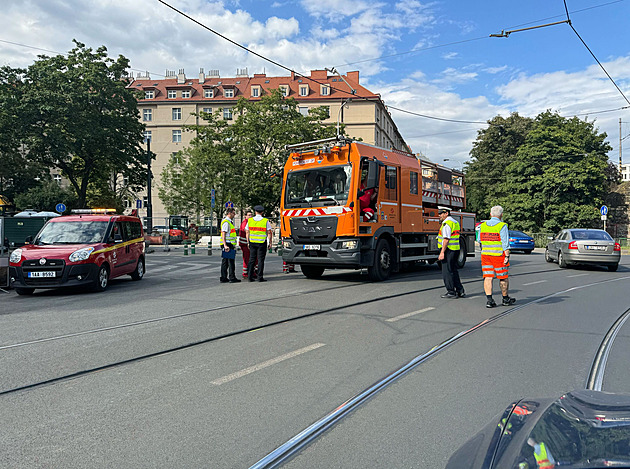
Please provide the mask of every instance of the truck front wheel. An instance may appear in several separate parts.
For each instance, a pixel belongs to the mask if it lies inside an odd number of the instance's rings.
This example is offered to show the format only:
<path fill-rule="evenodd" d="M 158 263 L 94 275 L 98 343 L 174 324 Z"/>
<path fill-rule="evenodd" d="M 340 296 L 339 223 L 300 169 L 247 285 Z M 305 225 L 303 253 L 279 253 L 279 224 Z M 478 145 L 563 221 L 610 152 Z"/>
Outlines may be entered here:
<path fill-rule="evenodd" d="M 458 269 L 460 269 L 464 267 L 466 262 L 467 256 L 467 251 L 466 244 L 462 242 L 462 240 L 460 237 L 460 248 L 458 257 L 457 262 Z"/>
<path fill-rule="evenodd" d="M 300 267 L 302 272 L 307 278 L 312 279 L 316 279 L 321 277 L 325 269 L 324 267 L 319 266 L 305 265 L 301 265 Z"/>
<path fill-rule="evenodd" d="M 389 243 L 385 239 L 381 239 L 377 242 L 374 259 L 374 265 L 368 268 L 368 275 L 371 281 L 382 281 L 388 279 L 392 270 L 390 247 Z"/>

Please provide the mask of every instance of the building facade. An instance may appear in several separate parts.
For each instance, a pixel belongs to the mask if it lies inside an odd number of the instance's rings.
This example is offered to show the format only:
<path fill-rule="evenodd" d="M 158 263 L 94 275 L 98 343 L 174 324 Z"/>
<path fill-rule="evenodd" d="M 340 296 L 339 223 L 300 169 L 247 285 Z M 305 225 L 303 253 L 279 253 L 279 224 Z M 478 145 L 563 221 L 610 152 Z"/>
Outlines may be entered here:
<path fill-rule="evenodd" d="M 258 101 L 271 90 L 280 89 L 285 96 L 293 98 L 299 103 L 299 111 L 306 115 L 311 107 L 326 106 L 329 110 L 329 117 L 326 123 L 336 125 L 338 121 L 344 124 L 346 134 L 370 144 L 389 149 L 409 150 L 379 95 L 361 86 L 358 71 L 350 72 L 343 76 L 331 75 L 325 70 L 312 70 L 309 77 L 294 74 L 290 76 L 270 77 L 263 73 L 249 76 L 246 69 L 238 71 L 235 77 L 223 78 L 216 69 L 206 74 L 202 68 L 197 78 L 191 79 L 181 70 L 176 74 L 168 70 L 165 79 L 152 79 L 148 75 L 135 77 L 129 88 L 142 92 L 144 97 L 139 100 L 140 119 L 146 127 L 145 138 L 151 142 L 151 151 L 157 155 L 153 165 L 152 206 L 154 219 L 169 216 L 157 195 L 162 172 L 172 156 L 190 144 L 195 134 L 184 129 L 184 125 L 203 124 L 203 120 L 195 115 L 200 112 L 214 113 L 219 109 L 224 119 L 230 121 L 234 118 L 231 110 L 240 97 L 244 97 L 251 101 Z M 147 193 L 140 193 L 136 195 L 142 206 L 141 215 L 146 215 Z M 135 201 L 126 201 L 129 207 L 136 207 Z"/>

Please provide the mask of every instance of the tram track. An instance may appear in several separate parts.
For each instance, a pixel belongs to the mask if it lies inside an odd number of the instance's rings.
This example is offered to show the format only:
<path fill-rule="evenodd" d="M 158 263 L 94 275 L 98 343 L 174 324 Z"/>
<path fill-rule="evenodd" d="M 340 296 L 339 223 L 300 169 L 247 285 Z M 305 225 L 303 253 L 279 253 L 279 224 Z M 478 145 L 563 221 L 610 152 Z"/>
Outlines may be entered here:
<path fill-rule="evenodd" d="M 355 410 L 399 379 L 445 350 L 452 345 L 477 331 L 506 317 L 535 304 L 540 303 L 560 295 L 578 290 L 608 283 L 630 279 L 630 275 L 567 288 L 517 306 L 488 318 L 467 329 L 463 330 L 429 349 L 428 351 L 417 356 L 402 366 L 340 405 L 255 463 L 249 469 L 270 469 L 279 467 L 293 458 L 303 449 L 313 442 Z M 602 383 L 608 356 L 611 350 L 615 338 L 630 315 L 630 308 L 618 318 L 606 334 L 597 352 L 589 374 L 586 389 L 601 391 Z"/>
<path fill-rule="evenodd" d="M 442 284 L 437 286 L 424 288 L 387 295 L 315 311 L 230 332 L 172 347 L 87 369 L 9 389 L 0 391 L 0 396 L 13 394 L 86 376 L 103 371 L 131 364 L 207 344 L 284 324 L 292 323 L 304 319 L 335 312 L 348 308 L 356 307 L 425 292 L 444 289 Z M 284 297 L 278 297 L 273 299 L 265 299 L 191 312 L 143 321 L 59 336 L 47 338 L 0 347 L 0 351 L 18 347 L 93 334 L 160 321 L 173 319 L 220 310 L 262 303 Z M 527 306 L 554 296 L 584 286 L 577 286 L 523 304 L 502 313 L 480 323 L 484 326 L 512 312 L 517 311 Z M 512 275 L 514 277 L 546 273 L 563 272 L 552 270 L 531 271 Z M 329 288 L 300 293 L 303 295 L 314 294 L 332 290 Z M 626 279 L 630 277 L 620 277 L 620 278 L 602 281 L 587 286 Z M 482 278 L 462 282 L 466 285 L 482 282 Z M 356 288 L 357 284 L 336 287 L 332 289 Z M 285 298 L 294 295 L 284 295 Z M 370 282 L 361 282 L 362 285 Z M 483 326 L 477 325 L 474 329 Z M 439 345 L 430 350 L 435 350 Z"/>

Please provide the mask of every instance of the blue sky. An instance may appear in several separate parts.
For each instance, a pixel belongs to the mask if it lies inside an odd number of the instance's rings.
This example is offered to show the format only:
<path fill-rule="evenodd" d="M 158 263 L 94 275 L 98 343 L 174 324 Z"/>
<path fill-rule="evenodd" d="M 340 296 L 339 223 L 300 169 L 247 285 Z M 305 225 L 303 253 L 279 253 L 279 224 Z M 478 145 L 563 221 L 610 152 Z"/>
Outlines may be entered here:
<path fill-rule="evenodd" d="M 609 157 L 618 161 L 619 118 L 623 118 L 622 135 L 630 134 L 630 109 L 598 114 L 592 112 L 630 106 L 613 86 L 567 23 L 513 34 L 506 38 L 489 38 L 490 33 L 565 20 L 565 9 L 562 0 L 511 2 L 488 0 L 481 2 L 459 1 L 277 0 L 273 1 L 235 0 L 171 0 L 167 2 L 232 39 L 301 73 L 334 66 L 342 73 L 359 69 L 362 85 L 381 95 L 388 105 L 447 119 L 481 121 L 515 112 L 532 117 L 547 109 L 557 110 L 563 115 L 594 119 L 600 130 L 607 132 L 614 150 Z M 287 75 L 284 71 L 228 43 L 172 11 L 155 0 L 86 2 L 82 0 L 28 0 L 7 5 L 0 21 L 0 63 L 15 66 L 28 66 L 40 51 L 26 45 L 63 53 L 72 47 L 73 37 L 91 46 L 106 45 L 112 55 L 122 54 L 130 58 L 134 70 L 148 70 L 155 79 L 168 70 L 185 69 L 188 76 L 196 76 L 200 68 L 221 70 L 222 76 L 233 76 L 238 68 L 248 68 L 250 74 L 265 71 L 271 75 Z M 630 43 L 627 22 L 630 17 L 630 0 L 566 0 L 574 27 L 630 99 Z M 395 122 L 414 151 L 421 152 L 438 162 L 448 159 L 451 166 L 460 166 L 465 162 L 480 125 L 443 122 L 421 118 L 391 110 Z M 624 141 L 624 162 L 630 163 L 630 137 Z"/>

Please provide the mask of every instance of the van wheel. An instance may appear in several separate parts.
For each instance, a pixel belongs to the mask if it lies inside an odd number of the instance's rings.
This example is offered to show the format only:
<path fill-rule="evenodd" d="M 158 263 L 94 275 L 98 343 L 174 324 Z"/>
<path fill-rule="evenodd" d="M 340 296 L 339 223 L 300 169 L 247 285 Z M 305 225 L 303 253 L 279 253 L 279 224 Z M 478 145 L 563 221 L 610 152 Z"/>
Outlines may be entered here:
<path fill-rule="evenodd" d="M 618 264 L 612 264 L 614 265 L 609 265 L 607 266 L 609 271 L 612 272 L 614 272 L 618 270 Z"/>
<path fill-rule="evenodd" d="M 96 279 L 93 286 L 93 291 L 98 292 L 102 292 L 107 288 L 109 279 L 109 270 L 106 265 L 102 265 L 99 269 Z"/>
<path fill-rule="evenodd" d="M 374 265 L 368 268 L 368 275 L 371 281 L 381 281 L 386 280 L 390 276 L 392 268 L 390 249 L 389 243 L 384 239 L 380 239 L 377 244 L 374 259 Z"/>
<path fill-rule="evenodd" d="M 316 279 L 320 278 L 325 270 L 325 268 L 320 266 L 306 265 L 301 265 L 300 267 L 302 272 L 307 278 L 312 279 Z"/>
<path fill-rule="evenodd" d="M 32 295 L 34 292 L 34 288 L 15 288 L 16 293 L 19 295 Z"/>
<path fill-rule="evenodd" d="M 141 280 L 143 278 L 145 271 L 145 265 L 144 258 L 140 257 L 138 260 L 136 268 L 133 273 L 130 274 L 132 279 L 135 281 Z"/>
<path fill-rule="evenodd" d="M 458 253 L 457 263 L 458 269 L 462 269 L 465 265 L 467 258 L 467 249 L 465 244 L 460 244 L 459 255 Z"/>

